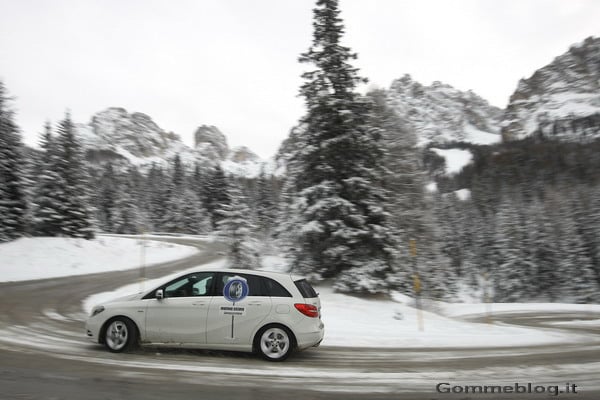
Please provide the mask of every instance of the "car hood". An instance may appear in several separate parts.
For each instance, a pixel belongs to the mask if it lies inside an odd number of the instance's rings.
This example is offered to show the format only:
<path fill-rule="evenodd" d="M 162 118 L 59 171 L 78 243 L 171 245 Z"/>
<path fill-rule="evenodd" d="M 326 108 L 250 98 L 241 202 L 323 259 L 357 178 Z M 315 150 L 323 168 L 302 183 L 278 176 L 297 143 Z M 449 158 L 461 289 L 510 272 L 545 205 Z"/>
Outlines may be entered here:
<path fill-rule="evenodd" d="M 108 301 L 104 302 L 104 304 L 109 304 L 134 300 L 140 299 L 143 297 L 144 293 L 139 293 L 133 294 L 111 299 Z"/>

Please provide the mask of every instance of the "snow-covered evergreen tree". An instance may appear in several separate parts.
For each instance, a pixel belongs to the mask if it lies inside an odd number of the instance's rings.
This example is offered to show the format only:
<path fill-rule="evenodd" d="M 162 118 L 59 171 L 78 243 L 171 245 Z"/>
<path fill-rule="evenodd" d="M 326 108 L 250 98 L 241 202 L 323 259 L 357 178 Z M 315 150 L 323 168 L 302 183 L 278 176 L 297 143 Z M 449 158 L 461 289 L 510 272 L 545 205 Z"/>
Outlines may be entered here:
<path fill-rule="evenodd" d="M 37 181 L 35 187 L 35 192 L 33 208 L 33 214 L 34 234 L 40 236 L 59 236 L 62 232 L 61 228 L 66 214 L 64 200 L 65 196 L 64 189 L 66 186 L 62 176 L 54 169 L 58 162 L 58 156 L 55 140 L 52 135 L 50 123 L 45 124 L 45 131 L 42 136 L 40 142 L 42 153 L 39 161 Z"/>
<path fill-rule="evenodd" d="M 116 232 L 115 223 L 117 216 L 116 204 L 117 200 L 117 181 L 112 163 L 108 162 L 105 166 L 99 181 L 97 190 L 96 199 L 97 202 L 96 207 L 98 214 L 98 218 L 99 226 L 103 231 L 112 233 Z"/>
<path fill-rule="evenodd" d="M 162 222 L 162 229 L 171 232 L 194 234 L 205 232 L 207 223 L 206 218 L 199 200 L 196 194 L 192 189 L 188 187 L 184 169 L 181 162 L 179 155 L 174 158 L 173 165 L 173 171 L 170 184 L 168 186 L 168 193 L 166 198 L 165 209 Z"/>
<path fill-rule="evenodd" d="M 227 253 L 229 266 L 233 268 L 245 268 L 254 269 L 259 267 L 259 261 L 257 247 L 257 242 L 255 238 L 258 227 L 252 223 L 251 212 L 247 204 L 247 200 L 239 188 L 235 183 L 230 183 L 228 187 L 228 202 L 222 205 L 218 211 L 221 217 L 218 221 L 218 232 L 223 238 L 227 245 Z"/>
<path fill-rule="evenodd" d="M 532 206 L 535 211 L 534 218 L 535 226 L 530 226 L 532 233 L 532 243 L 535 250 L 534 257 L 534 261 L 536 265 L 536 293 L 541 296 L 547 297 L 553 301 L 557 299 L 559 294 L 555 288 L 560 278 L 557 267 L 560 255 L 556 246 L 556 236 L 554 236 L 554 228 L 553 217 L 555 210 L 549 204 L 543 205 L 535 201 Z"/>
<path fill-rule="evenodd" d="M 580 248 L 584 256 L 590 260 L 594 274 L 593 275 L 595 282 L 600 286 L 600 185 L 590 188 L 589 185 L 580 185 L 577 189 L 570 191 L 571 195 L 569 202 L 575 232 L 579 234 L 581 242 Z"/>
<path fill-rule="evenodd" d="M 312 44 L 307 52 L 301 55 L 300 62 L 316 67 L 302 75 L 305 81 L 301 88 L 308 112 L 302 119 L 303 128 L 302 139 L 303 145 L 295 155 L 297 170 L 292 171 L 297 197 L 294 207 L 299 213 L 302 223 L 297 239 L 299 249 L 296 253 L 295 267 L 305 273 L 315 273 L 323 278 L 337 276 L 336 289 L 344 291 L 382 292 L 389 288 L 388 276 L 394 273 L 393 266 L 395 243 L 386 223 L 390 216 L 384 208 L 387 199 L 382 184 L 384 176 L 382 161 L 384 153 L 380 143 L 380 130 L 367 125 L 372 102 L 356 93 L 357 84 L 364 82 L 350 62 L 357 57 L 348 48 L 341 45 L 341 39 L 344 31 L 337 0 L 318 0 L 314 12 L 314 34 Z"/>
<path fill-rule="evenodd" d="M 144 190 L 144 195 L 147 204 L 150 224 L 153 230 L 158 231 L 163 231 L 163 226 L 164 216 L 167 208 L 166 204 L 168 196 L 168 190 L 170 186 L 168 183 L 168 178 L 161 167 L 153 163 L 146 177 L 146 182 Z"/>
<path fill-rule="evenodd" d="M 89 177 L 86 168 L 81 147 L 75 136 L 74 127 L 68 112 L 63 120 L 59 123 L 58 134 L 55 140 L 57 153 L 55 171 L 61 176 L 65 186 L 63 190 L 65 195 L 62 209 L 64 213 L 61 225 L 61 235 L 90 239 L 94 237 L 93 218 L 93 212 L 90 205 L 90 194 Z"/>
<path fill-rule="evenodd" d="M 14 120 L 14 116 L 9 104 L 9 99 L 2 81 L 0 81 L 0 217 L 0 242 L 14 239 L 23 235 L 27 228 L 27 222 L 25 218 L 27 207 L 24 189 L 23 172 L 22 145 L 19 130 Z"/>
<path fill-rule="evenodd" d="M 559 255 L 557 259 L 557 280 L 554 290 L 560 291 L 562 297 L 562 301 L 583 303 L 600 301 L 600 287 L 597 282 L 594 268 L 592 260 L 588 257 L 582 235 L 578 232 L 576 222 L 573 217 L 575 213 L 574 208 L 567 200 L 560 207 L 560 217 L 554 221 L 556 228 L 555 246 Z"/>
<path fill-rule="evenodd" d="M 528 297 L 533 290 L 530 285 L 532 276 L 535 272 L 535 265 L 525 257 L 522 247 L 522 226 L 515 203 L 504 199 L 500 204 L 496 216 L 494 242 L 494 247 L 498 250 L 494 259 L 495 265 L 492 271 L 492 275 L 494 291 L 494 300 L 500 302 L 517 301 Z"/>
<path fill-rule="evenodd" d="M 260 229 L 263 233 L 268 235 L 273 230 L 277 213 L 277 209 L 275 197 L 275 192 L 274 185 L 271 179 L 267 177 L 263 167 L 261 170 L 256 183 L 256 209 L 257 219 L 260 226 Z"/>
<path fill-rule="evenodd" d="M 204 207 L 210 217 L 212 229 L 214 230 L 218 229 L 218 223 L 221 218 L 219 211 L 225 207 L 229 202 L 228 193 L 228 182 L 224 172 L 220 165 L 218 163 L 208 174 L 205 180 L 203 189 L 204 195 L 202 199 L 204 203 Z"/>
<path fill-rule="evenodd" d="M 134 174 L 131 170 L 114 182 L 118 187 L 115 198 L 115 207 L 113 224 L 115 232 L 119 234 L 139 234 L 145 232 L 146 229 L 141 218 L 138 203 L 135 198 L 135 191 Z"/>

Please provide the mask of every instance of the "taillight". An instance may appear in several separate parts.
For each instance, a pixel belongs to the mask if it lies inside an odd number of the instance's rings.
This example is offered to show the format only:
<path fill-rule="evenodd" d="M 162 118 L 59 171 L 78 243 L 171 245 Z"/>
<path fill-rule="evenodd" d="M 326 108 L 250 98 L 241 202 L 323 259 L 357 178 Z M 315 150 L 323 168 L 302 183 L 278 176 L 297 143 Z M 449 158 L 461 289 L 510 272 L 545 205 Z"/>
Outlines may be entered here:
<path fill-rule="evenodd" d="M 317 307 L 313 305 L 309 304 L 300 303 L 296 303 L 295 305 L 294 303 L 295 308 L 303 314 L 309 317 L 313 318 L 317 318 L 319 315 Z"/>

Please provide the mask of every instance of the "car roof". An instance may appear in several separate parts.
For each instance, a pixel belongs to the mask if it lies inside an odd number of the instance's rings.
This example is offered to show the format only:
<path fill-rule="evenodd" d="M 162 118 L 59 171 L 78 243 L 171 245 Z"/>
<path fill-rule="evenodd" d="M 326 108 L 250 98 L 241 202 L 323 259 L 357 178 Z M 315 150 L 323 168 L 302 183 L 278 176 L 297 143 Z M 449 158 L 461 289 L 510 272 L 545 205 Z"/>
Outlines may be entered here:
<path fill-rule="evenodd" d="M 230 273 L 245 274 L 251 274 L 268 277 L 274 278 L 281 277 L 291 277 L 295 281 L 304 278 L 302 277 L 293 275 L 289 273 L 271 271 L 261 270 L 248 269 L 232 268 L 219 268 L 203 267 L 201 266 L 194 270 L 200 272 L 209 271 Z"/>

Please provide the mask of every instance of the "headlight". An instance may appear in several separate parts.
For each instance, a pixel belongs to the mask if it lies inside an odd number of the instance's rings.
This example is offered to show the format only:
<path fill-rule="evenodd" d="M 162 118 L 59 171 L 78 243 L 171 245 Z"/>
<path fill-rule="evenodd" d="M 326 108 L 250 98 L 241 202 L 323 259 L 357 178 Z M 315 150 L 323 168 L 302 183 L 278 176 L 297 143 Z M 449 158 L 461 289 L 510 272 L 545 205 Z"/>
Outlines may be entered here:
<path fill-rule="evenodd" d="M 97 306 L 92 310 L 91 317 L 93 317 L 97 315 L 105 310 L 104 306 Z"/>

